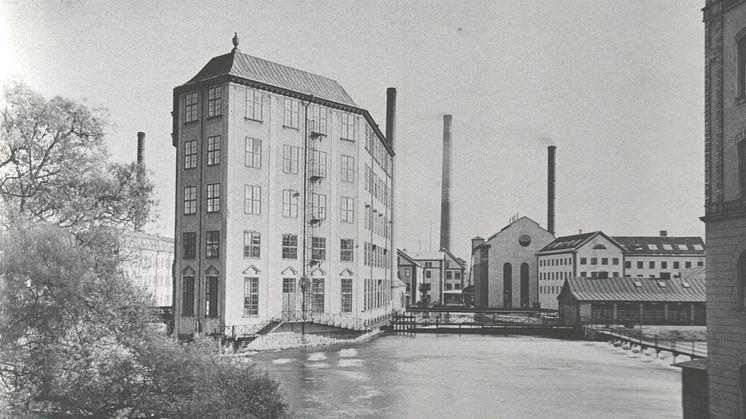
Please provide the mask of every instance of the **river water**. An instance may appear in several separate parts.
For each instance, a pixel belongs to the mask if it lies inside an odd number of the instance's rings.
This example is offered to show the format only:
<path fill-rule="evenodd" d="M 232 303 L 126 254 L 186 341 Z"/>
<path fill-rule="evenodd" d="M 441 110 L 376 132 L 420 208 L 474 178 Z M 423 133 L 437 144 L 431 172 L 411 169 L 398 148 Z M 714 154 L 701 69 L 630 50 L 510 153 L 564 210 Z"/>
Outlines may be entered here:
<path fill-rule="evenodd" d="M 532 337 L 420 334 L 415 336 L 394 335 L 382 337 L 366 343 L 340 346 L 307 348 L 256 354 L 247 359 L 277 378 L 280 382 L 294 416 L 300 418 L 623 418 L 681 418 L 681 385 L 680 370 L 664 360 L 623 350 L 606 343 Z"/>

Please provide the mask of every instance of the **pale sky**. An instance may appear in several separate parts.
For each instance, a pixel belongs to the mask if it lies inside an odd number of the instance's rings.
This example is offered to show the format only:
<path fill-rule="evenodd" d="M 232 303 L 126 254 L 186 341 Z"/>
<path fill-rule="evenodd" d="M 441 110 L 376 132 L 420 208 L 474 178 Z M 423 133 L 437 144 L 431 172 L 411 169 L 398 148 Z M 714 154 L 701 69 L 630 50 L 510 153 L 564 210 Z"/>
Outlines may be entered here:
<path fill-rule="evenodd" d="M 703 47 L 702 1 L 537 1 L 171 1 L 145 2 L 48 0 L 0 1 L 0 76 L 20 78 L 46 96 L 60 95 L 108 108 L 112 125 L 107 137 L 114 160 L 134 161 L 137 131 L 147 132 L 146 163 L 153 172 L 160 216 L 151 231 L 173 237 L 175 151 L 170 142 L 172 89 L 194 76 L 212 57 L 230 52 L 233 32 L 240 34 L 242 52 L 338 80 L 360 107 L 368 109 L 381 127 L 385 126 L 385 89 L 394 86 L 398 91 L 395 198 L 396 246 L 411 250 L 437 248 L 439 241 L 442 115 L 453 114 L 454 168 L 452 203 L 452 251 L 469 261 L 471 236 L 489 237 L 505 225 L 513 214 L 525 215 L 546 226 L 546 145 L 557 144 L 556 232 L 559 236 L 600 229 L 611 235 L 655 235 L 662 229 L 673 235 L 704 235 L 703 216 Z"/>

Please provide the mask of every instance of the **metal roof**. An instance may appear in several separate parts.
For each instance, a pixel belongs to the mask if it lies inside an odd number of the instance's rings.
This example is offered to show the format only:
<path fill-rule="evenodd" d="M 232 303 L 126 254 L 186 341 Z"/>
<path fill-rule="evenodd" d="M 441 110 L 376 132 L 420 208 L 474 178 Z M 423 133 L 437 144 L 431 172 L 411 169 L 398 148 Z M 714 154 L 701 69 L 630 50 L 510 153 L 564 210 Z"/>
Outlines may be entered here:
<path fill-rule="evenodd" d="M 184 85 L 187 85 L 226 75 L 235 76 L 267 85 L 289 90 L 350 106 L 357 107 L 353 100 L 337 81 L 242 53 L 235 48 L 232 52 L 212 58 L 197 74 Z"/>
<path fill-rule="evenodd" d="M 563 250 L 571 250 L 577 248 L 593 236 L 601 232 L 590 232 L 576 235 L 559 237 L 552 241 L 538 252 L 553 252 Z"/>
<path fill-rule="evenodd" d="M 614 236 L 613 239 L 623 246 L 627 251 L 631 255 L 704 255 L 704 242 L 701 237 L 692 236 L 688 237 L 662 236 Z"/>
<path fill-rule="evenodd" d="M 706 298 L 703 270 L 701 275 L 690 275 L 683 279 L 633 278 L 593 278 L 573 277 L 566 280 L 561 294 L 569 293 L 575 300 L 586 302 L 590 301 L 627 302 L 705 302 Z"/>

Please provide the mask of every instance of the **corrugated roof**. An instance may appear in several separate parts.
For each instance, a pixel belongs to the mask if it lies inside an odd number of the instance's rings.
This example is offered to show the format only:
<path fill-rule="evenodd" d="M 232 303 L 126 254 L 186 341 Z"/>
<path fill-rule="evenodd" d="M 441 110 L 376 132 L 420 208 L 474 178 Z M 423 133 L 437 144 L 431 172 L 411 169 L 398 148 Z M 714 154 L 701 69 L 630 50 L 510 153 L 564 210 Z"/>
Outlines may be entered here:
<path fill-rule="evenodd" d="M 658 255 L 662 254 L 673 255 L 704 255 L 704 242 L 701 237 L 648 236 L 615 236 L 612 238 L 621 245 L 632 255 Z"/>
<path fill-rule="evenodd" d="M 350 106 L 357 107 L 352 99 L 337 81 L 242 53 L 236 49 L 229 53 L 213 58 L 192 78 L 186 84 L 191 84 L 225 75 L 230 75 L 272 86 L 314 96 L 323 99 Z"/>
<path fill-rule="evenodd" d="M 408 252 L 408 254 L 412 259 L 417 260 L 445 260 L 445 253 L 441 251 L 420 251 L 418 252 Z"/>
<path fill-rule="evenodd" d="M 567 279 L 563 288 L 563 293 L 569 292 L 578 301 L 657 302 L 705 302 L 706 298 L 704 277 L 693 275 L 686 280 L 682 279 L 672 279 L 666 280 L 647 278 L 588 278 L 576 277 Z M 661 287 L 661 283 L 666 285 Z"/>

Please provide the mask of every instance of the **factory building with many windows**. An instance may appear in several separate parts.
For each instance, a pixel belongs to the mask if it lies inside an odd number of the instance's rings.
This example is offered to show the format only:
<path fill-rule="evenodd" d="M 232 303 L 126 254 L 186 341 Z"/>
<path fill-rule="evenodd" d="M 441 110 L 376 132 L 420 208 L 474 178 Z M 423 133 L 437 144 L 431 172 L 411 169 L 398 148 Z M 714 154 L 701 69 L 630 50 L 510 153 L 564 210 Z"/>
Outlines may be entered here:
<path fill-rule="evenodd" d="M 388 90 L 387 138 L 366 110 L 359 108 L 336 81 L 241 53 L 236 36 L 232 52 L 211 59 L 191 80 L 173 90 L 173 145 L 177 149 L 175 247 L 175 327 L 179 337 L 261 327 L 269 322 L 313 320 L 322 315 L 338 327 L 361 328 L 391 312 L 391 291 L 394 278 L 393 209 L 393 108 L 395 89 Z"/>

